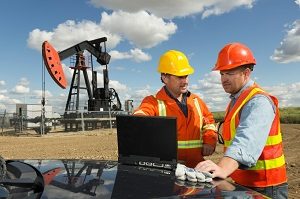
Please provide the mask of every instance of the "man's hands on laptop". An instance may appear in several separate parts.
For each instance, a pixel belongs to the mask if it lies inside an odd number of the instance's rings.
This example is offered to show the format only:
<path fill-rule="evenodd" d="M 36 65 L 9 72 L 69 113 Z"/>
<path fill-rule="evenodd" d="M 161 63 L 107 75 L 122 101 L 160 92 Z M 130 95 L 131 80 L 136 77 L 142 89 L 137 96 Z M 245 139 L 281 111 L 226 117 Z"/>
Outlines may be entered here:
<path fill-rule="evenodd" d="M 176 178 L 183 181 L 187 180 L 191 182 L 212 182 L 212 174 L 208 172 L 206 172 L 196 171 L 195 169 L 187 167 L 185 165 L 178 163 L 177 166 L 175 173 Z"/>

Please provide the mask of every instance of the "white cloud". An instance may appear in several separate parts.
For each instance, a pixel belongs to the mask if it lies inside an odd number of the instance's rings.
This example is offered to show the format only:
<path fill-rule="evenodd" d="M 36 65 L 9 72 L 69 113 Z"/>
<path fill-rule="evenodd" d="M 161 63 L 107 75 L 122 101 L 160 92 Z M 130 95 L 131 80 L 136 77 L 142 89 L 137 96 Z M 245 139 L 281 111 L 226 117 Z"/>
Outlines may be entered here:
<path fill-rule="evenodd" d="M 138 63 L 151 60 L 151 56 L 148 54 L 142 51 L 141 49 L 135 48 L 136 49 L 132 49 L 128 52 L 121 52 L 114 50 L 110 51 L 109 53 L 111 56 L 111 61 L 119 59 L 131 59 Z"/>
<path fill-rule="evenodd" d="M 64 93 L 60 93 L 55 96 L 50 96 L 46 98 L 46 103 L 47 105 L 49 101 L 49 105 L 52 105 L 53 111 L 53 112 L 64 113 L 67 100 L 67 95 Z"/>
<path fill-rule="evenodd" d="M 270 58 L 274 61 L 281 63 L 299 62 L 300 60 L 300 20 L 295 20 L 292 24 L 287 31 L 285 36 L 279 47 L 275 50 L 273 54 Z"/>
<path fill-rule="evenodd" d="M 27 43 L 30 48 L 36 49 L 40 51 L 40 50 L 42 46 L 41 44 L 45 41 L 49 41 L 53 38 L 51 37 L 55 34 L 52 32 L 42 31 L 38 29 L 35 29 L 29 33 L 29 36 L 27 40 Z"/>
<path fill-rule="evenodd" d="M 151 55 L 144 53 L 141 49 L 135 48 L 136 49 L 131 49 L 130 52 L 132 54 L 133 58 L 136 62 L 140 62 L 147 61 L 151 60 Z"/>
<path fill-rule="evenodd" d="M 26 87 L 23 85 L 16 85 L 12 90 L 13 93 L 20 94 L 24 94 L 29 93 L 30 89 L 31 88 Z"/>
<path fill-rule="evenodd" d="M 300 6 L 300 0 L 295 0 L 295 3 Z"/>
<path fill-rule="evenodd" d="M 0 86 L 4 88 L 1 88 L 0 90 L 0 94 L 4 94 L 8 92 L 6 88 L 5 90 L 4 86 L 6 85 L 6 82 L 4 80 L 0 80 Z"/>
<path fill-rule="evenodd" d="M 229 101 L 229 94 L 225 93 L 220 82 L 220 76 L 218 72 L 214 71 L 213 71 L 207 74 L 206 73 L 204 79 L 200 79 L 197 84 L 190 85 L 189 88 L 190 91 L 200 96 L 205 102 L 212 112 L 213 111 L 224 111 Z M 152 87 L 148 85 L 143 88 L 129 88 L 125 91 L 131 95 L 128 94 L 126 99 L 132 99 L 134 103 L 133 102 L 135 109 L 139 106 L 141 102 L 146 96 L 155 94 L 161 88 L 152 88 Z"/>
<path fill-rule="evenodd" d="M 256 0 L 226 0 L 228 1 L 220 0 L 188 0 L 190 1 L 175 0 L 169 1 L 171 0 L 127 0 L 125 4 L 123 0 L 90 0 L 91 4 L 98 8 L 102 7 L 111 10 L 122 10 L 128 12 L 138 12 L 144 10 L 154 14 L 159 17 L 171 19 L 175 17 L 183 17 L 196 14 L 202 14 L 202 19 L 211 15 L 219 15 L 230 11 L 238 7 L 242 6 L 248 8 L 252 8 L 253 4 Z"/>
<path fill-rule="evenodd" d="M 8 92 L 9 91 L 5 89 L 1 89 L 0 92 L 0 94 L 4 94 Z"/>
<path fill-rule="evenodd" d="M 140 48 L 150 48 L 164 41 L 168 40 L 170 35 L 174 34 L 177 28 L 177 26 L 172 22 L 166 22 L 161 18 L 159 18 L 152 14 L 150 14 L 144 11 L 140 11 L 135 13 L 129 13 L 121 11 L 116 11 L 110 15 L 105 12 L 102 13 L 102 19 L 100 24 L 105 30 L 122 35 L 127 39 L 134 45 Z"/>
<path fill-rule="evenodd" d="M 71 20 L 69 20 L 59 25 L 51 31 L 35 29 L 30 32 L 27 41 L 29 47 L 40 51 L 43 42 L 48 41 L 58 52 L 86 40 L 91 40 L 102 37 L 107 37 L 107 49 L 113 49 L 123 40 L 127 40 L 135 47 L 140 47 L 129 51 L 127 56 L 138 62 L 151 60 L 151 56 L 143 52 L 140 48 L 148 48 L 153 47 L 164 41 L 168 40 L 171 35 L 175 33 L 177 26 L 172 22 L 166 22 L 162 19 L 143 11 L 135 13 L 127 13 L 119 11 L 110 14 L 110 15 L 105 12 L 102 13 L 102 18 L 99 24 L 91 21 L 85 20 L 78 22 Z M 126 56 L 122 57 L 126 59 Z"/>
<path fill-rule="evenodd" d="M 0 101 L 5 101 L 3 100 L 9 99 L 7 96 L 0 94 Z"/>
<path fill-rule="evenodd" d="M 4 104 L 0 103 L 0 110 L 6 110 L 6 106 Z"/>
<path fill-rule="evenodd" d="M 205 5 L 203 5 L 204 9 L 204 10 L 202 14 L 202 18 L 204 18 L 208 17 L 212 15 L 219 15 L 230 12 L 231 11 L 239 7 L 244 7 L 250 9 L 252 8 L 255 1 L 256 0 L 229 0 L 223 1 L 225 0 L 220 0 L 210 1 L 209 0 L 205 1 Z"/>
<path fill-rule="evenodd" d="M 287 84 L 283 84 L 270 87 L 266 87 L 265 90 L 269 92 L 273 95 L 277 97 L 279 101 L 279 106 L 282 107 L 290 107 L 288 106 L 299 107 L 300 105 L 300 82 L 295 82 L 297 83 Z"/>
<path fill-rule="evenodd" d="M 109 85 L 110 88 L 114 88 L 115 90 L 119 92 L 120 91 L 125 91 L 127 90 L 127 86 L 126 85 L 121 83 L 118 81 L 114 80 L 110 80 Z"/>
<path fill-rule="evenodd" d="M 27 78 L 21 78 L 19 82 L 20 85 L 27 86 L 29 85 L 29 82 Z"/>
<path fill-rule="evenodd" d="M 132 54 L 131 56 L 128 52 L 120 52 L 116 50 L 113 50 L 108 53 L 112 56 L 111 57 L 112 62 L 113 60 L 124 59 L 128 59 L 132 58 Z"/>
<path fill-rule="evenodd" d="M 29 37 L 27 40 L 28 46 L 39 51 L 40 51 L 42 44 L 46 40 L 50 42 L 53 47 L 58 51 L 60 51 L 86 40 L 91 40 L 103 37 L 109 38 L 107 42 L 107 48 L 113 48 L 121 41 L 121 37 L 115 34 L 112 34 L 107 31 L 102 29 L 100 25 L 94 22 L 85 20 L 76 23 L 74 20 L 69 20 L 64 23 L 60 24 L 52 31 L 47 32 L 46 30 L 35 29 L 29 33 Z"/>
<path fill-rule="evenodd" d="M 139 98 L 143 98 L 149 95 L 155 94 L 151 92 L 150 88 L 146 88 L 144 89 L 138 90 L 136 91 L 134 96 Z"/>
<path fill-rule="evenodd" d="M 42 97 L 42 90 L 35 90 L 33 91 L 32 92 L 32 93 L 36 98 L 41 99 Z M 53 97 L 52 93 L 50 91 L 46 90 L 45 89 L 45 93 L 43 94 L 45 94 L 45 98 L 52 97 Z"/>
<path fill-rule="evenodd" d="M 165 0 L 148 1 L 134 0 L 130 0 L 125 3 L 120 0 L 90 0 L 91 4 L 97 7 L 102 7 L 114 10 L 112 13 L 103 12 L 99 23 L 87 20 L 77 21 L 69 20 L 59 25 L 51 31 L 36 29 L 32 30 L 29 34 L 27 41 L 29 47 L 40 51 L 42 43 L 47 40 L 58 52 L 86 40 L 90 40 L 102 37 L 108 37 L 107 46 L 110 50 L 118 45 L 121 41 L 128 40 L 134 47 L 143 48 L 151 48 L 166 40 L 177 31 L 177 26 L 171 21 L 167 21 L 162 18 L 172 18 L 178 16 L 187 16 L 198 13 L 202 13 L 202 17 L 207 17 L 211 15 L 218 15 L 239 7 L 244 7 L 251 8 L 255 0 L 230 0 L 225 2 L 221 0 L 206 0 L 200 1 L 196 0 L 186 1 L 184 3 L 180 0 L 169 1 Z M 151 59 L 150 56 L 142 52 L 136 52 L 140 55 L 135 57 L 131 50 L 132 58 L 138 62 Z"/>
<path fill-rule="evenodd" d="M 226 107 L 229 102 L 229 94 L 225 93 L 220 82 L 220 74 L 214 71 L 204 75 L 204 79 L 200 79 L 197 84 L 191 86 L 191 91 L 199 95 L 203 99 L 210 109 L 212 111 L 225 111 Z M 279 107 L 291 107 L 289 106 L 300 107 L 300 82 L 296 82 L 291 84 L 282 84 L 273 86 L 265 87 L 261 85 L 263 89 L 264 89 L 271 94 L 278 98 L 279 102 Z"/>
<path fill-rule="evenodd" d="M 17 85 L 12 89 L 12 92 L 16 94 L 24 94 L 29 93 L 30 89 L 28 86 L 29 86 L 29 80 L 28 82 L 27 78 L 21 78 Z"/>
<path fill-rule="evenodd" d="M 6 84 L 4 80 L 1 80 L 0 82 L 0 86 L 5 86 L 5 84 Z"/>
<path fill-rule="evenodd" d="M 22 101 L 18 99 L 11 98 L 5 95 L 1 94 L 0 95 L 0 113 L 3 113 L 4 111 L 4 110 L 9 114 L 15 112 L 16 107 L 15 104 L 20 103 L 22 103 Z"/>
<path fill-rule="evenodd" d="M 209 73 L 204 75 L 204 79 L 202 79 L 198 80 L 198 84 L 195 84 L 190 86 L 190 90 L 201 97 L 210 109 L 210 111 L 224 111 L 229 100 L 228 94 L 224 92 L 220 80 L 220 76 L 219 72 L 215 71 L 213 71 Z"/>
<path fill-rule="evenodd" d="M 127 88 L 126 93 L 122 93 L 122 99 L 128 100 L 127 99 L 133 100 L 133 105 L 135 110 L 138 106 L 139 106 L 141 102 L 146 96 L 155 94 L 158 91 L 153 89 L 151 86 L 147 85 L 142 88 Z"/>

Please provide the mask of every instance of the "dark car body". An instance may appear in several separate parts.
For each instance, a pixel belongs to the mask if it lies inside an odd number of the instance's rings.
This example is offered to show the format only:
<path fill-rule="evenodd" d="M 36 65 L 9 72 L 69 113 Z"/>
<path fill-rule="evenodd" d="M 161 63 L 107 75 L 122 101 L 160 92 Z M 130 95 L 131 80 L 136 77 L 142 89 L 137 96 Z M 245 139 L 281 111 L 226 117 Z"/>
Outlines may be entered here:
<path fill-rule="evenodd" d="M 241 186 L 229 182 L 225 180 L 212 181 L 214 183 L 190 183 L 187 181 L 180 181 L 175 178 L 174 171 L 158 169 L 147 167 L 122 165 L 115 161 L 79 160 L 21 160 L 17 161 L 7 161 L 7 174 L 0 187 L 0 198 L 42 198 L 46 199 L 59 198 L 142 198 L 267 198 L 267 197 Z"/>

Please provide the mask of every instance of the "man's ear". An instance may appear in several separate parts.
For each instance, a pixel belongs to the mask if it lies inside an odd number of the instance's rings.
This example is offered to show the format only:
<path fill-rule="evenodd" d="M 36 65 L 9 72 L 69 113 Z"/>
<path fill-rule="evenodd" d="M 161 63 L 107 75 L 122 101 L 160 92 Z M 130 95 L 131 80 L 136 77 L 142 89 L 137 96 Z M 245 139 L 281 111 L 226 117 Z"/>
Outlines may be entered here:
<path fill-rule="evenodd" d="M 167 75 L 163 74 L 161 76 L 162 81 L 165 82 L 166 82 L 167 78 Z"/>
<path fill-rule="evenodd" d="M 251 69 L 250 68 L 246 68 L 244 71 L 246 76 L 249 77 L 250 77 L 251 71 Z"/>

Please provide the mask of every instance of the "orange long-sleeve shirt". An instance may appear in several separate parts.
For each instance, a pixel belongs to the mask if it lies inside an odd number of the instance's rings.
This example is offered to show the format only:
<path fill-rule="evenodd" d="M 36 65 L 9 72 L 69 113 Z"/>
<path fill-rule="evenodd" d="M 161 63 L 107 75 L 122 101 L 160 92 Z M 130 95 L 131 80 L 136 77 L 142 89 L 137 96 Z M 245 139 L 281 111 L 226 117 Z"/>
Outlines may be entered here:
<path fill-rule="evenodd" d="M 215 128 L 213 116 L 209 110 L 206 105 L 197 95 L 191 94 L 187 98 L 188 116 L 186 117 L 174 99 L 167 95 L 167 94 L 163 87 L 155 96 L 148 96 L 144 98 L 141 104 L 137 110 L 135 110 L 134 114 L 142 114 L 152 116 L 159 116 L 158 99 L 164 102 L 166 109 L 166 116 L 173 116 L 177 118 L 177 137 L 178 143 L 185 143 L 185 141 L 197 141 L 201 140 L 200 146 L 196 147 L 178 147 L 178 160 L 183 162 L 186 166 L 191 167 L 195 167 L 197 163 L 204 160 L 202 154 L 202 140 L 204 144 L 208 144 L 215 147 L 217 139 L 217 135 L 215 132 Z M 199 115 L 197 108 L 195 104 L 194 100 L 197 100 L 199 105 L 200 111 L 202 116 Z"/>

